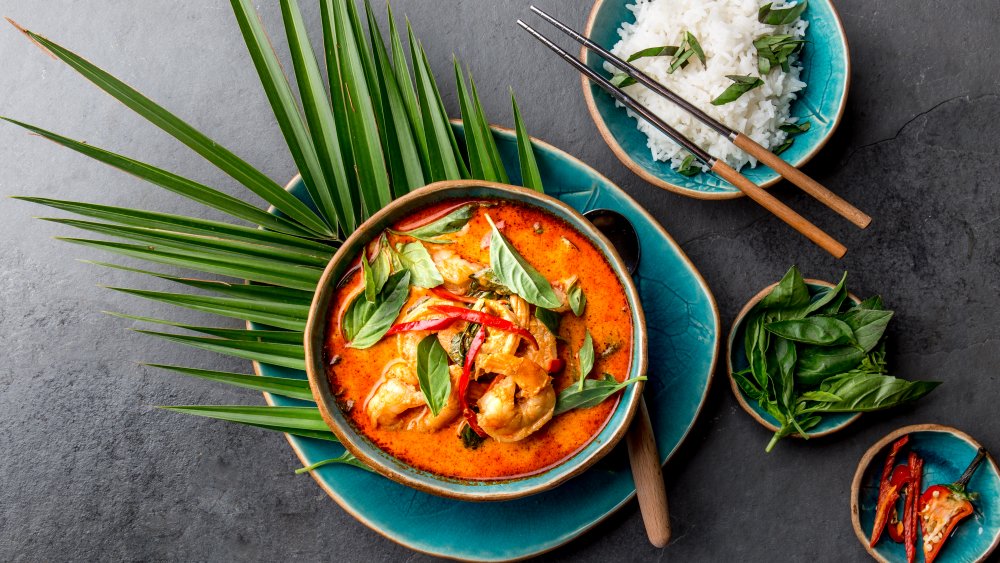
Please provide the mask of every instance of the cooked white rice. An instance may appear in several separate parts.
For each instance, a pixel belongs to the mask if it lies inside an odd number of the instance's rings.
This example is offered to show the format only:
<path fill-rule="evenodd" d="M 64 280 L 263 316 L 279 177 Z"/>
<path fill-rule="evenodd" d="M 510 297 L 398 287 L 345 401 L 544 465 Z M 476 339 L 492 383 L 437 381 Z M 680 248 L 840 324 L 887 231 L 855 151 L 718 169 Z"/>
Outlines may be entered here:
<path fill-rule="evenodd" d="M 747 135 L 762 145 L 772 149 L 784 142 L 788 134 L 779 129 L 780 125 L 796 121 L 790 115 L 790 104 L 807 84 L 799 80 L 801 68 L 793 56 L 788 74 L 777 66 L 762 78 L 765 83 L 730 103 L 716 107 L 709 103 L 733 83 L 726 75 L 742 75 L 759 76 L 754 40 L 763 35 L 787 34 L 803 38 L 808 23 L 802 20 L 783 26 L 774 26 L 757 22 L 758 8 L 768 0 L 637 0 L 626 7 L 635 14 L 636 23 L 624 23 L 618 32 L 622 39 L 611 50 L 623 59 L 640 50 L 656 46 L 679 45 L 683 31 L 690 31 L 702 46 L 708 61 L 704 65 L 695 57 L 691 57 L 687 66 L 668 75 L 671 56 L 641 58 L 632 63 L 653 78 L 728 126 Z M 627 93 L 708 152 L 737 169 L 748 163 L 755 167 L 755 160 L 680 108 L 641 85 L 633 85 L 626 88 Z M 653 159 L 669 162 L 676 169 L 689 153 L 630 110 L 629 115 L 637 119 L 637 128 L 646 135 Z M 774 9 L 795 4 L 775 2 Z M 604 68 L 613 73 L 617 70 L 606 62 Z"/>

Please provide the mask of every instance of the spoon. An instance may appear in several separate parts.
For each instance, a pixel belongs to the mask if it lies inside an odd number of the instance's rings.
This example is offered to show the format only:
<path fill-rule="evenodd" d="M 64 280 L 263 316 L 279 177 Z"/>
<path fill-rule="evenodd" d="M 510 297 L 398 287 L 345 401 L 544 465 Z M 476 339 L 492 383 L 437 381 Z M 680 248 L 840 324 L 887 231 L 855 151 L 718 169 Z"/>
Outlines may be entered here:
<path fill-rule="evenodd" d="M 671 532 L 665 486 L 660 459 L 646 405 L 644 399 L 640 399 L 639 409 L 628 431 L 626 440 L 641 513 L 649 541 L 656 547 L 665 547 L 670 540 Z M 640 258 L 640 247 L 637 233 L 627 218 L 615 211 L 604 209 L 594 209 L 583 214 L 600 232 L 605 235 L 616 249 L 630 274 L 634 274 Z"/>

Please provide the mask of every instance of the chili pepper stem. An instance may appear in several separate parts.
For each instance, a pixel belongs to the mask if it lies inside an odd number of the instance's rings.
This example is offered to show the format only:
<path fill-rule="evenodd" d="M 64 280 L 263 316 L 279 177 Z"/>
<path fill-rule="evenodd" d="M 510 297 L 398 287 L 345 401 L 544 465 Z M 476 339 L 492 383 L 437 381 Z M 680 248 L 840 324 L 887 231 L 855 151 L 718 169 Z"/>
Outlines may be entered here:
<path fill-rule="evenodd" d="M 964 489 L 980 464 L 985 459 L 986 451 L 984 448 L 980 447 L 975 457 L 962 475 L 954 484 L 954 486 Z"/>

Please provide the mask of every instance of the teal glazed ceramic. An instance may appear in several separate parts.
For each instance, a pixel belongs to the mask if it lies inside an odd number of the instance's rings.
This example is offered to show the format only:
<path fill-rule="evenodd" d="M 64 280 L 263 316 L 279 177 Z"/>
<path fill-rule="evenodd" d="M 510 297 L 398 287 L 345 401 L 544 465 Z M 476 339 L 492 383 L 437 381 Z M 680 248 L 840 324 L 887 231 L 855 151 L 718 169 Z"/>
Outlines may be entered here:
<path fill-rule="evenodd" d="M 749 365 L 744 346 L 745 320 L 748 314 L 777 284 L 776 283 L 764 289 L 748 302 L 734 320 L 727 342 L 727 353 L 728 371 L 731 388 L 742 408 L 764 426 L 772 431 L 778 431 L 780 423 L 756 402 L 748 399 L 733 377 L 733 373 L 746 369 Z M 824 414 L 820 423 L 809 432 L 809 437 L 821 437 L 842 429 L 859 418 L 862 413 L 839 413 L 837 414 Z M 834 284 L 820 280 L 806 279 L 813 300 L 818 299 L 831 290 Z M 861 302 L 855 295 L 849 293 L 849 298 L 855 303 Z"/>
<path fill-rule="evenodd" d="M 356 429 L 340 407 L 330 387 L 327 371 L 328 360 L 325 354 L 330 311 L 337 307 L 333 297 L 340 280 L 344 278 L 366 246 L 393 225 L 419 211 L 443 201 L 481 200 L 514 202 L 540 209 L 562 220 L 589 240 L 605 258 L 621 284 L 630 310 L 633 346 L 628 379 L 646 375 L 647 355 L 644 316 L 638 294 L 626 267 L 609 241 L 581 214 L 562 201 L 526 188 L 473 180 L 459 180 L 430 184 L 396 199 L 365 222 L 342 244 L 322 275 L 311 307 L 305 333 L 305 356 L 310 385 L 324 419 L 348 450 L 367 465 L 386 477 L 422 491 L 457 499 L 475 501 L 492 501 L 516 499 L 549 489 L 580 473 L 609 452 L 624 435 L 638 406 L 643 386 L 642 382 L 626 387 L 612 415 L 595 437 L 575 454 L 550 469 L 517 479 L 499 480 L 463 480 L 447 478 L 415 468 L 398 460 Z"/>
<path fill-rule="evenodd" d="M 806 36 L 807 44 L 801 55 L 803 68 L 802 79 L 807 84 L 791 107 L 791 116 L 810 119 L 811 130 L 797 136 L 793 145 L 780 156 L 796 167 L 801 167 L 819 151 L 834 133 L 845 108 L 850 76 L 850 60 L 846 36 L 838 14 L 831 0 L 811 0 L 802 17 L 809 22 Z M 688 178 L 671 169 L 669 163 L 654 160 L 647 146 L 646 136 L 637 130 L 635 120 L 605 92 L 584 77 L 583 89 L 590 113 L 605 140 L 619 159 L 634 172 L 654 185 L 691 197 L 703 199 L 722 199 L 740 197 L 742 192 L 717 176 L 707 173 Z M 593 7 L 584 33 L 601 46 L 610 49 L 620 40 L 618 30 L 623 22 L 634 22 L 633 13 L 625 7 L 635 0 L 597 0 Z M 758 186 L 767 187 L 777 182 L 781 177 L 769 168 L 759 164 L 756 168 L 745 167 L 740 171 Z M 581 57 L 588 65 L 606 77 L 611 77 L 603 68 L 603 59 L 589 50 L 582 50 Z"/>
<path fill-rule="evenodd" d="M 882 469 L 891 444 L 904 435 L 910 434 L 910 441 L 897 460 L 905 463 L 905 452 L 915 451 L 924 461 L 921 491 L 935 484 L 950 484 L 958 479 L 975 456 L 980 444 L 967 434 L 950 427 L 933 424 L 925 424 L 905 427 L 893 432 L 872 446 L 861 459 L 853 480 L 851 505 L 853 526 L 860 542 L 876 560 L 886 563 L 904 563 L 906 558 L 904 545 L 895 543 L 885 535 L 873 549 L 868 544 L 873 525 Z M 1000 542 L 1000 471 L 994 459 L 988 455 L 971 478 L 966 490 L 980 494 L 974 502 L 975 512 L 962 521 L 948 539 L 935 559 L 935 563 L 970 563 L 987 561 Z M 918 535 L 917 562 L 923 562 L 921 543 Z"/>
<path fill-rule="evenodd" d="M 619 446 L 584 473 L 551 490 L 517 500 L 487 503 L 470 503 L 424 493 L 351 466 L 327 465 L 311 473 L 314 479 L 344 510 L 385 537 L 416 551 L 447 558 L 481 561 L 505 561 L 525 558 L 551 550 L 578 537 L 625 504 L 636 493 L 625 448 Z M 546 191 L 581 212 L 599 208 L 613 209 L 625 215 L 638 231 L 645 256 L 633 278 L 646 315 L 650 367 L 644 394 L 662 459 L 668 460 L 686 437 L 705 401 L 716 360 L 720 337 L 720 324 L 714 299 L 703 279 L 675 242 L 652 217 L 617 186 L 580 161 L 544 142 L 534 141 L 535 152 Z M 288 436 L 290 444 L 303 465 L 342 455 L 344 448 L 333 442 Z M 520 183 L 515 135 L 510 130 L 493 130 L 512 183 Z M 259 363 L 256 370 L 263 375 L 305 378 L 305 373 Z M 265 394 L 268 404 L 306 407 L 313 404 Z M 288 187 L 294 194 L 304 197 L 303 185 L 297 178 Z"/>

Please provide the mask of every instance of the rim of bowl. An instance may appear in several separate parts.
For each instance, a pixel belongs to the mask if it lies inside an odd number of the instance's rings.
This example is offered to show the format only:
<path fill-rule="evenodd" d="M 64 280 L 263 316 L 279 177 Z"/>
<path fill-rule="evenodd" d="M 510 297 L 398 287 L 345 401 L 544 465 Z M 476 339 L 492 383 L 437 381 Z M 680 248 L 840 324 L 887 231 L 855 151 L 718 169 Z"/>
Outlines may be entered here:
<path fill-rule="evenodd" d="M 865 471 L 873 460 L 877 456 L 891 443 L 905 434 L 920 432 L 941 432 L 951 434 L 967 442 L 977 449 L 983 447 L 979 442 L 966 433 L 953 427 L 931 423 L 926 423 L 906 426 L 893 431 L 886 435 L 874 444 L 864 453 L 859 462 L 851 483 L 851 511 L 852 523 L 855 534 L 868 553 L 876 560 L 882 563 L 891 563 L 873 548 L 869 546 L 869 539 L 862 528 L 860 522 L 859 492 Z M 984 562 L 1000 544 L 1000 533 L 998 533 L 993 542 L 981 556 L 971 563 L 977 563 Z M 995 472 L 1000 474 L 1000 467 L 987 450 L 986 458 L 992 465 Z"/>
<path fill-rule="evenodd" d="M 761 416 L 747 401 L 733 376 L 733 369 L 732 358 L 734 338 L 738 328 L 744 321 L 746 316 L 754 306 L 762 300 L 779 282 L 775 282 L 762 290 L 752 297 L 734 319 L 727 337 L 727 349 L 726 358 L 728 377 L 732 391 L 741 407 L 759 423 L 770 430 L 775 432 L 780 429 L 775 425 Z M 834 433 L 847 427 L 860 418 L 863 413 L 856 413 L 840 425 L 825 431 L 814 433 L 808 433 L 809 438 L 820 438 Z M 824 280 L 807 278 L 803 281 L 808 285 L 817 285 L 832 288 L 837 285 Z M 862 302 L 859 298 L 849 291 L 847 297 L 856 303 Z M 797 433 L 791 437 L 802 439 Z"/>
<path fill-rule="evenodd" d="M 637 320 L 638 340 L 632 344 L 640 349 L 638 363 L 630 368 L 629 376 L 645 375 L 648 363 L 647 337 L 644 314 L 637 290 L 614 246 L 595 228 L 587 228 L 589 223 L 583 215 L 560 200 L 527 188 L 487 181 L 465 179 L 436 182 L 422 187 L 394 200 L 369 218 L 346 239 L 325 268 L 313 297 L 308 316 L 304 341 L 307 374 L 311 390 L 324 422 L 339 439 L 344 447 L 377 473 L 406 486 L 435 495 L 467 501 L 500 501 L 521 498 L 551 489 L 584 472 L 613 449 L 625 435 L 638 409 L 645 381 L 635 382 L 636 389 L 630 401 L 624 405 L 626 411 L 620 425 L 602 445 L 585 457 L 577 459 L 579 451 L 558 464 L 540 472 L 521 478 L 490 481 L 449 479 L 402 464 L 431 478 L 429 482 L 413 478 L 406 469 L 388 465 L 370 456 L 355 444 L 355 438 L 363 438 L 355 429 L 338 424 L 331 414 L 331 407 L 339 409 L 330 392 L 323 359 L 323 343 L 327 326 L 327 314 L 330 301 L 329 288 L 335 284 L 334 271 L 341 261 L 354 258 L 346 251 L 364 237 L 369 237 L 368 228 L 401 208 L 438 191 L 467 187 L 495 188 L 501 198 L 505 192 L 521 195 L 547 203 L 580 222 L 586 228 L 578 230 L 586 237 L 604 243 L 610 252 L 598 249 L 613 266 L 627 275 L 618 276 Z M 479 486 L 516 482 L 541 476 L 568 463 L 577 465 L 571 471 L 558 477 L 513 492 L 503 491 L 482 492 Z M 460 492 L 437 486 L 436 481 L 452 483 L 467 482 L 469 490 Z M 594 442 L 592 437 L 584 447 Z M 559 216 L 543 208 L 548 213 Z"/>
<path fill-rule="evenodd" d="M 714 200 L 734 199 L 744 197 L 745 193 L 740 190 L 733 192 L 705 192 L 688 188 L 671 183 L 656 177 L 636 162 L 632 158 L 615 139 L 597 108 L 589 80 L 586 76 L 581 75 L 581 84 L 588 112 L 597 127 L 602 138 L 622 164 L 644 180 L 657 187 L 695 199 Z M 820 140 L 813 149 L 791 165 L 796 168 L 804 166 L 822 150 L 838 129 L 845 111 L 849 92 L 852 72 L 849 42 L 839 13 L 833 2 L 829 2 L 836 29 L 844 46 L 845 78 L 841 100 L 831 128 Z M 587 37 L 591 36 L 597 15 L 606 0 L 596 0 L 589 13 L 583 35 Z M 783 177 L 779 175 L 767 181 L 757 185 L 765 189 L 777 184 Z M 581 45 L 579 59 L 586 64 L 586 56 L 588 49 Z"/>

